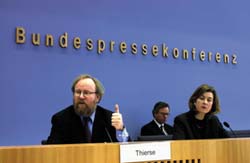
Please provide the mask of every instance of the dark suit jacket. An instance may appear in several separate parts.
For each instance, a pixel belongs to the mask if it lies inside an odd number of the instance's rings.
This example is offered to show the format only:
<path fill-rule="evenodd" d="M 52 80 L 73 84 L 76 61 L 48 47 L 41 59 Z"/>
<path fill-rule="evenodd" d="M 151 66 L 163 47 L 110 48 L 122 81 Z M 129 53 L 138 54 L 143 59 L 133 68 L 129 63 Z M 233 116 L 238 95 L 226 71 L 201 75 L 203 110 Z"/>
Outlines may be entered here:
<path fill-rule="evenodd" d="M 153 119 L 152 121 L 145 125 L 141 128 L 141 136 L 152 135 L 164 135 L 164 134 L 155 122 Z M 165 131 L 170 135 L 173 134 L 173 127 L 165 123 L 164 126 Z"/>
<path fill-rule="evenodd" d="M 81 119 L 75 112 L 73 106 L 73 104 L 65 109 L 53 115 L 51 122 L 52 122 L 52 126 L 51 130 L 49 138 L 48 136 L 47 144 L 65 144 L 82 143 L 86 143 L 84 137 L 83 127 Z M 106 142 L 117 141 L 115 128 L 111 125 L 111 120 L 112 112 L 103 108 L 99 106 L 98 105 L 96 109 L 95 118 L 93 123 L 92 136 L 92 141 L 90 141 L 94 143 L 97 142 Z M 108 134 L 110 134 L 112 140 L 111 141 Z"/>
<path fill-rule="evenodd" d="M 197 121 L 194 116 L 195 115 L 194 112 L 191 111 L 184 113 L 174 118 L 174 130 L 173 139 L 178 139 L 176 140 L 185 139 L 202 139 L 221 138 L 228 138 L 229 136 L 227 132 L 223 127 L 216 115 L 210 114 L 205 116 L 204 122 L 205 126 L 203 131 L 201 132 L 203 133 L 200 132 L 196 123 L 197 123 Z"/>

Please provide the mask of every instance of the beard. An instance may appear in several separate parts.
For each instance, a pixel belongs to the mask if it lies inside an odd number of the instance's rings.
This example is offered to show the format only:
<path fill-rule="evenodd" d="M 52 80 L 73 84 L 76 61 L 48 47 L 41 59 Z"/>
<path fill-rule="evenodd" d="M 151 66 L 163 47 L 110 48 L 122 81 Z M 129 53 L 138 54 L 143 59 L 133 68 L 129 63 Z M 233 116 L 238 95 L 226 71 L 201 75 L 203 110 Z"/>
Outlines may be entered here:
<path fill-rule="evenodd" d="M 77 114 L 81 116 L 89 117 L 94 111 L 96 107 L 96 104 L 95 104 L 92 106 L 89 105 L 83 102 L 74 102 L 74 109 Z"/>

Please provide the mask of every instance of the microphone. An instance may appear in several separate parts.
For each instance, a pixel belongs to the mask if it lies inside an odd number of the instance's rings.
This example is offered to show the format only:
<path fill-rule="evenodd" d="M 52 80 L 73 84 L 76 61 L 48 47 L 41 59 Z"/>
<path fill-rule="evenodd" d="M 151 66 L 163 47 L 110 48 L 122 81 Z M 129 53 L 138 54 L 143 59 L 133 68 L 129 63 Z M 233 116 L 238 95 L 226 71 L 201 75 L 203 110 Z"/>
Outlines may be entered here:
<path fill-rule="evenodd" d="M 105 131 L 108 137 L 110 142 L 113 143 L 113 141 L 109 132 L 107 128 L 106 127 L 105 125 Z"/>
<path fill-rule="evenodd" d="M 233 134 L 236 139 L 237 137 L 235 133 L 230 126 L 229 123 L 228 124 L 225 120 L 223 123 L 225 127 L 229 128 L 230 130 Z"/>
<path fill-rule="evenodd" d="M 109 142 L 113 143 L 113 141 L 109 131 L 106 126 L 108 126 L 106 122 L 104 121 L 106 120 L 102 120 L 102 123 L 104 127 L 107 137 L 108 135 Z"/>

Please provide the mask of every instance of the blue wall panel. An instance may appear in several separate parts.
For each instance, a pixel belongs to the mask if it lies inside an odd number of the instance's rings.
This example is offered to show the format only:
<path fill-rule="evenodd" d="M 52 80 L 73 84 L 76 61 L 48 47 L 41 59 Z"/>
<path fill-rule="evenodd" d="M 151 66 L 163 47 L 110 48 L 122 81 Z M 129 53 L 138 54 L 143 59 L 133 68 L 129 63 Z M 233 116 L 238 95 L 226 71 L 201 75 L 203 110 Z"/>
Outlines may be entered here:
<path fill-rule="evenodd" d="M 73 80 L 78 74 L 87 73 L 93 75 L 102 81 L 106 89 L 101 105 L 112 110 L 117 102 L 120 106 L 120 110 L 123 114 L 126 125 L 132 137 L 136 138 L 140 131 L 141 126 L 152 119 L 151 110 L 155 102 L 162 100 L 169 102 L 172 110 L 168 123 L 172 124 L 174 116 L 188 110 L 187 103 L 189 98 L 196 87 L 203 83 L 214 85 L 220 97 L 222 111 L 219 115 L 222 121 L 229 121 L 233 129 L 249 129 L 250 120 L 248 116 L 249 110 L 248 106 L 250 75 L 249 77 L 250 25 L 249 21 L 250 13 L 248 8 L 250 2 L 236 1 L 220 1 L 212 0 L 207 2 L 178 0 L 174 1 L 143 1 L 137 2 L 130 0 L 122 2 L 116 1 L 82 1 L 78 0 L 64 1 L 28 1 L 2 0 L 0 4 L 0 72 L 1 76 L 0 85 L 0 145 L 21 145 L 40 144 L 41 139 L 47 138 L 51 128 L 50 119 L 53 114 L 72 103 L 72 95 L 70 88 Z M 173 48 L 186 49 L 191 53 L 192 48 L 196 48 L 197 54 L 202 50 L 214 53 L 218 52 L 222 54 L 226 53 L 230 56 L 237 54 L 237 64 L 216 63 L 214 58 L 210 61 L 201 62 L 197 55 L 195 61 L 190 58 L 186 61 L 180 57 L 175 60 L 170 52 Z M 126 54 L 121 54 L 117 45 L 123 41 L 129 45 L 136 42 L 138 46 L 144 43 L 151 47 L 156 44 L 160 47 L 164 42 L 169 48 L 169 57 L 165 58 L 161 56 L 161 48 L 158 57 L 151 56 L 150 51 L 144 56 L 139 48 L 136 55 L 131 54 L 129 47 Z M 117 42 L 113 53 L 107 49 L 101 54 L 97 54 L 95 42 L 99 39 L 105 40 L 107 47 L 110 40 Z M 16 27 L 24 27 L 27 36 L 25 44 L 15 44 L 15 31 Z M 59 36 L 67 32 L 69 40 L 67 48 L 61 48 L 58 43 Z M 34 46 L 31 42 L 31 33 L 41 33 L 41 46 Z M 45 47 L 45 34 L 52 34 L 55 38 L 55 45 L 51 47 Z M 94 50 L 88 51 L 85 47 L 85 41 L 88 37 L 94 40 Z M 80 49 L 74 49 L 72 41 L 74 37 L 81 37 L 82 45 Z"/>

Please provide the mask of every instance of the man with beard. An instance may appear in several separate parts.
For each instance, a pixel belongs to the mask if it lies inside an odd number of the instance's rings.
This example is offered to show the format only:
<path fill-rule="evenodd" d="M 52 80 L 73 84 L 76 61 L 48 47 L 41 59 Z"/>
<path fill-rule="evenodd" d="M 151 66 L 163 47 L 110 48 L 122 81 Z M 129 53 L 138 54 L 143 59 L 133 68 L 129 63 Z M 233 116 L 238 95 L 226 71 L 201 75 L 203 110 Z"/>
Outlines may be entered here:
<path fill-rule="evenodd" d="M 125 127 L 122 118 L 122 116 L 119 112 L 119 107 L 116 103 L 114 113 L 98 105 L 104 93 L 104 88 L 99 80 L 89 75 L 79 75 L 75 80 L 72 85 L 73 99 L 73 105 L 69 106 L 61 111 L 53 115 L 51 122 L 52 122 L 52 126 L 50 134 L 47 141 L 47 144 L 62 144 L 85 143 L 108 142 L 128 141 L 128 134 Z"/>

